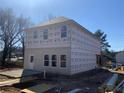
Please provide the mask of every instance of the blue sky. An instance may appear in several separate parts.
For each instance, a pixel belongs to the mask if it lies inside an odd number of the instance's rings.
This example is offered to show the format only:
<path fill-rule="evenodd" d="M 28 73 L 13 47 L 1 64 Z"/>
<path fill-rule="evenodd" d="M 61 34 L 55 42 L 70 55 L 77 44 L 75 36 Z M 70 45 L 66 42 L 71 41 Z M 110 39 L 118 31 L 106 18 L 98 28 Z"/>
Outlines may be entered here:
<path fill-rule="evenodd" d="M 120 50 L 124 50 L 124 0 L 0 0 L 0 8 L 12 8 L 15 14 L 18 15 L 23 14 L 23 15 L 31 18 L 33 22 L 38 23 L 42 22 L 42 21 L 46 20 L 47 16 L 49 15 L 60 16 L 64 16 L 73 19 L 86 28 L 92 32 L 94 32 L 98 29 L 100 29 L 106 33 L 108 37 L 107 39 L 112 47 L 110 48 L 113 50 L 119 51 Z"/>

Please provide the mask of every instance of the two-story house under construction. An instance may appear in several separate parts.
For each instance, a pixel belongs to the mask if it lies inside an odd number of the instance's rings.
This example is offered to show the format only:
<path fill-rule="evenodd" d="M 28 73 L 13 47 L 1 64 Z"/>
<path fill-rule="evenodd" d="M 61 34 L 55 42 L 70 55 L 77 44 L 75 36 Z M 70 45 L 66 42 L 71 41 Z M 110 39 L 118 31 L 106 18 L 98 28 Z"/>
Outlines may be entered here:
<path fill-rule="evenodd" d="M 24 68 L 28 69 L 32 69 L 36 70 L 43 71 L 45 70 L 46 72 L 57 73 L 61 74 L 70 75 L 93 69 L 96 67 L 97 59 L 97 55 L 101 54 L 100 53 L 100 41 L 90 32 L 85 28 L 76 22 L 74 20 L 63 17 L 59 17 L 49 21 L 25 30 L 25 53 L 24 64 Z"/>

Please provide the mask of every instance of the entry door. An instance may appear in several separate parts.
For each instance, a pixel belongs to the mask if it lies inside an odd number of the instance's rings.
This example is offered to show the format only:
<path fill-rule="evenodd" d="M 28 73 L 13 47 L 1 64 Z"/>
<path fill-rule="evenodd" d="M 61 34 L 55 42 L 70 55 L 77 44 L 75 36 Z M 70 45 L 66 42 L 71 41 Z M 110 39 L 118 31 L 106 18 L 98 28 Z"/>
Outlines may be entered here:
<path fill-rule="evenodd" d="M 101 62 L 101 56 L 100 55 L 96 55 L 96 64 L 98 65 L 102 65 Z"/>
<path fill-rule="evenodd" d="M 30 61 L 29 64 L 29 69 L 33 69 L 34 67 L 34 56 L 30 56 L 29 61 Z"/>

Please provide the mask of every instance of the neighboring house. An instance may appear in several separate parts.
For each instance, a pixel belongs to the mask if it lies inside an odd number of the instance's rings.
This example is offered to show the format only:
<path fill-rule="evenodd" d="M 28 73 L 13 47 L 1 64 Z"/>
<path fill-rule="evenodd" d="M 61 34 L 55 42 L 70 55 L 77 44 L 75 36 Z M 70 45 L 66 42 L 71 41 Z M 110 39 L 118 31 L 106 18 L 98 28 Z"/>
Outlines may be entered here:
<path fill-rule="evenodd" d="M 10 61 L 15 62 L 23 62 L 23 53 L 22 52 L 18 50 L 17 52 L 17 50 L 13 52 L 12 51 Z"/>
<path fill-rule="evenodd" d="M 93 69 L 97 66 L 96 63 L 98 57 L 96 56 L 99 55 L 100 55 L 100 43 L 98 39 L 90 32 L 79 24 L 77 23 L 73 20 L 62 17 L 58 17 L 40 25 L 30 28 L 25 30 L 26 33 L 25 38 L 25 53 L 24 64 L 24 68 L 29 69 L 41 70 L 41 71 L 45 70 L 46 72 L 57 73 L 61 74 L 70 75 Z"/>
<path fill-rule="evenodd" d="M 118 52 L 116 55 L 116 62 L 121 64 L 124 65 L 124 51 L 120 51 L 122 52 Z"/>
<path fill-rule="evenodd" d="M 13 56 L 10 58 L 11 62 L 17 62 L 18 60 L 19 59 L 15 56 Z"/>

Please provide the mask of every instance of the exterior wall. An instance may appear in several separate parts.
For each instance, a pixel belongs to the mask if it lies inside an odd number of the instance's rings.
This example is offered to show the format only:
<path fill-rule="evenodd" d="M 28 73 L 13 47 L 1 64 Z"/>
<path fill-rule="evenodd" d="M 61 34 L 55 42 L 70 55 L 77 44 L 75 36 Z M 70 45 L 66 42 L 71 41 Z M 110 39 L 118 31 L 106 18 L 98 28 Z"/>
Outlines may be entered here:
<path fill-rule="evenodd" d="M 73 74 L 85 71 L 90 70 L 96 67 L 96 54 L 100 54 L 100 42 L 92 36 L 84 31 L 85 29 L 84 30 L 72 24 L 70 24 L 71 32 L 71 74 Z"/>
<path fill-rule="evenodd" d="M 39 48 L 41 49 L 37 48 L 31 48 L 33 49 L 29 48 L 31 49 L 26 49 L 25 53 L 25 57 L 24 68 L 29 69 L 30 69 L 30 54 L 34 56 L 34 65 L 33 69 L 41 71 L 44 71 L 45 68 L 46 72 L 57 73 L 65 74 L 66 75 L 70 75 L 70 48 Z M 60 55 L 66 55 L 67 57 L 66 67 L 60 67 Z M 52 67 L 51 62 L 51 56 L 53 55 L 57 55 L 57 65 L 56 67 Z M 49 66 L 44 66 L 44 58 L 43 58 L 47 53 L 50 57 L 50 61 L 49 64 L 50 62 Z"/>
<path fill-rule="evenodd" d="M 120 53 L 116 54 L 116 59 L 117 63 L 120 63 L 124 65 L 124 51 L 121 51 L 123 52 L 118 52 Z"/>
<path fill-rule="evenodd" d="M 26 31 L 25 46 L 26 47 L 25 52 L 24 68 L 28 69 L 32 68 L 29 66 L 31 66 L 30 61 L 30 56 L 34 56 L 33 69 L 38 70 L 44 71 L 43 70 L 45 69 L 47 72 L 58 73 L 69 75 L 70 73 L 70 33 L 68 27 L 69 26 L 65 23 L 59 23 L 61 24 L 56 24 L 42 27 L 33 29 L 31 29 L 28 31 Z M 50 57 L 50 64 L 51 62 L 51 56 L 53 55 L 57 55 L 57 67 L 52 67 L 51 64 L 48 67 L 44 66 L 44 62 L 43 58 L 45 54 L 48 54 Z M 67 57 L 67 61 L 66 63 L 67 67 L 60 67 L 60 55 L 66 55 Z M 63 26 L 66 25 L 67 27 L 67 37 L 61 38 L 61 27 Z M 48 39 L 46 40 L 43 39 L 43 31 L 46 29 L 48 29 Z M 37 31 L 37 38 L 34 38 L 34 33 L 35 35 Z"/>
<path fill-rule="evenodd" d="M 64 23 L 60 23 L 58 24 L 51 25 L 47 26 L 44 26 L 39 28 L 31 29 L 28 31 L 26 31 L 25 46 L 27 48 L 44 48 L 59 47 L 70 47 L 70 33 L 68 27 L 69 26 Z M 67 27 L 67 37 L 63 38 L 61 38 L 61 27 L 66 25 Z M 48 31 L 48 39 L 46 40 L 43 39 L 43 31 L 47 29 Z M 34 38 L 34 33 L 37 32 L 37 38 Z"/>

